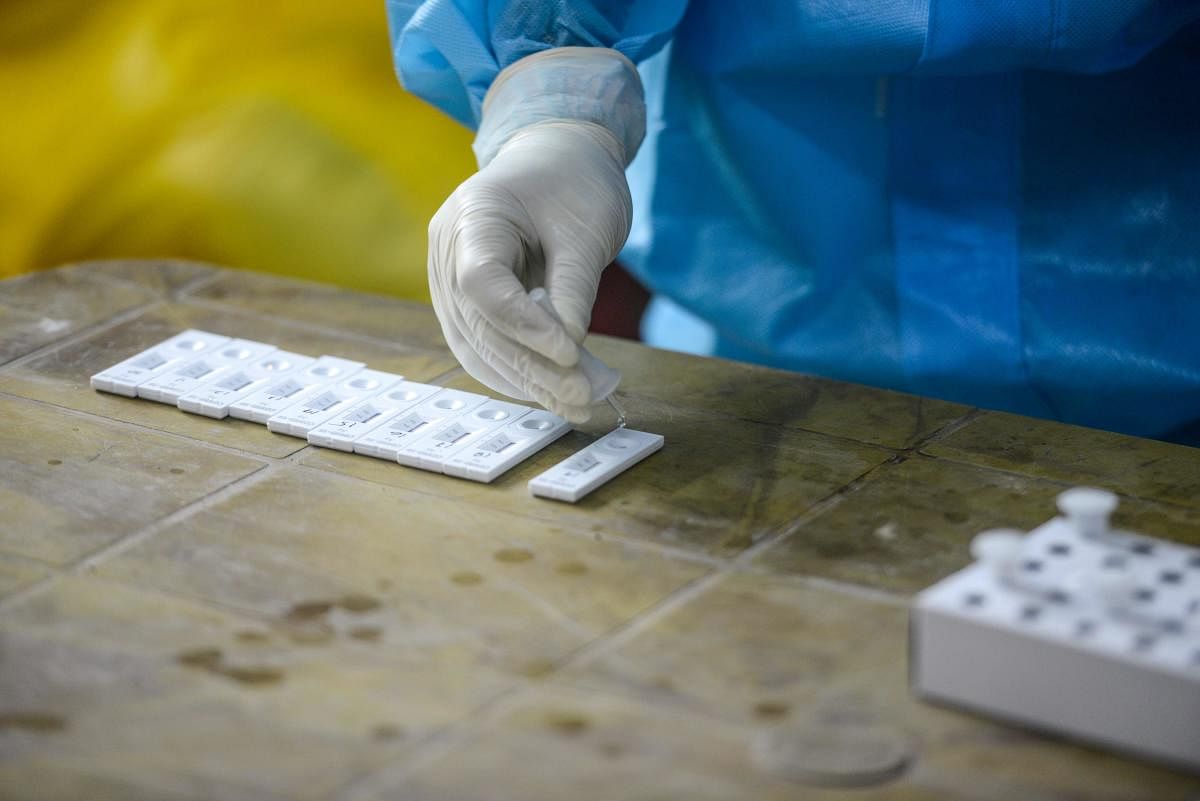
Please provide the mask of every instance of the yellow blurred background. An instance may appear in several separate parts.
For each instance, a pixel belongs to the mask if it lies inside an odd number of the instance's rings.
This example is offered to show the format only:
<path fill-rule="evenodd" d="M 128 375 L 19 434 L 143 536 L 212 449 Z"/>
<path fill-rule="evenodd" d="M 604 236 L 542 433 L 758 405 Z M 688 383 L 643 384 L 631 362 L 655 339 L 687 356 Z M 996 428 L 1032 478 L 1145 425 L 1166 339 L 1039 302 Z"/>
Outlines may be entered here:
<path fill-rule="evenodd" d="M 383 0 L 204 0 L 1 0 L 0 17 L 0 277 L 90 258 L 175 256 L 300 277 L 426 300 L 425 247 L 427 221 L 447 194 L 474 169 L 468 131 L 402 89 L 393 73 Z"/>

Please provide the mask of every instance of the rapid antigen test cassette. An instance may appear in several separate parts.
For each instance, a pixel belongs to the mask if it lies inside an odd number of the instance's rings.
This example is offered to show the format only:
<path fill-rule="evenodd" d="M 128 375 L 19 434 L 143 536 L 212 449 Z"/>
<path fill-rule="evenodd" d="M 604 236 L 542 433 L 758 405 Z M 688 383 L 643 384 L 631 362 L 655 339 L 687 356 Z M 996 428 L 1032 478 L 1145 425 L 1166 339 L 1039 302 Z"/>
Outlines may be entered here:
<path fill-rule="evenodd" d="M 230 338 L 202 331 L 189 329 L 123 361 L 91 377 L 91 386 L 97 390 L 136 398 L 139 384 L 196 358 L 199 354 L 209 352 L 229 340 Z"/>
<path fill-rule="evenodd" d="M 664 436 L 625 428 L 618 428 L 530 481 L 528 486 L 531 493 L 537 496 L 574 503 L 640 461 L 663 447 Z"/>

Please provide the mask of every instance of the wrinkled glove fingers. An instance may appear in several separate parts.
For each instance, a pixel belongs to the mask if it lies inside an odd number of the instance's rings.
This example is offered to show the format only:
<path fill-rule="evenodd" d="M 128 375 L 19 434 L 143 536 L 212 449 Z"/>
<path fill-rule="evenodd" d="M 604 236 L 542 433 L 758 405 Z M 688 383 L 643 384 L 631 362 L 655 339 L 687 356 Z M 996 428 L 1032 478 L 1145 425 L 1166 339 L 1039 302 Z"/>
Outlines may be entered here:
<path fill-rule="evenodd" d="M 447 332 L 447 341 L 454 353 L 468 373 L 495 391 L 519 400 L 533 400 L 550 411 L 574 423 L 586 422 L 591 416 L 590 404 L 578 405 L 565 403 L 545 387 L 529 383 L 523 376 L 510 373 L 506 362 L 487 347 L 482 354 L 456 327 Z"/>
<path fill-rule="evenodd" d="M 575 343 L 561 324 L 529 298 L 527 291 L 518 278 L 512 265 L 490 260 L 458 262 L 457 269 L 458 295 L 470 303 L 496 330 L 527 348 L 565 367 L 570 367 L 578 361 L 578 351 Z"/>
<path fill-rule="evenodd" d="M 492 326 L 488 320 L 464 298 L 458 304 L 458 312 L 463 322 L 460 332 L 479 356 L 512 384 L 528 391 L 531 387 L 538 387 L 548 392 L 564 404 L 577 406 L 589 404 L 591 390 L 590 385 L 579 367 L 562 367 L 508 337 Z"/>

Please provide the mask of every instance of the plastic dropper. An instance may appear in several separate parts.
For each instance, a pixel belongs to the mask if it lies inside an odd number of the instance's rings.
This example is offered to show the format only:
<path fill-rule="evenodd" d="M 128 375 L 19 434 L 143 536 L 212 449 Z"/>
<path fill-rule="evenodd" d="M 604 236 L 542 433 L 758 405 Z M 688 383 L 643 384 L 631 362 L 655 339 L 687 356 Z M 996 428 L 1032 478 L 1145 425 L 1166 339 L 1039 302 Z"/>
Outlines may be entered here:
<path fill-rule="evenodd" d="M 624 428 L 626 424 L 625 410 L 616 399 L 615 390 L 621 379 L 620 372 L 607 365 L 581 345 L 579 351 L 579 365 L 589 383 L 591 390 L 591 404 L 607 402 L 617 416 L 618 428 Z M 558 322 L 560 319 L 545 289 L 538 286 L 529 293 L 530 299 L 540 306 Z"/>

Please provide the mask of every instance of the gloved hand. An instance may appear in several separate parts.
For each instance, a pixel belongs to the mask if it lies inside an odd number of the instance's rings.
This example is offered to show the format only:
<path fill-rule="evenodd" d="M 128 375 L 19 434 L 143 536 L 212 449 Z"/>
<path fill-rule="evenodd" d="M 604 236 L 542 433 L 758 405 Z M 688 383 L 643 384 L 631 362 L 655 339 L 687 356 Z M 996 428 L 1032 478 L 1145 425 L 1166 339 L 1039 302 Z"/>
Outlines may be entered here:
<path fill-rule="evenodd" d="M 558 48 L 525 58 L 503 71 L 489 90 L 475 147 L 482 169 L 457 188 L 435 215 L 429 227 L 429 280 L 434 306 L 449 346 L 470 374 L 499 393 L 536 402 L 576 423 L 589 418 L 593 391 L 579 367 L 579 346 L 585 337 L 601 273 L 623 246 L 631 225 L 631 201 L 624 172 L 644 134 L 644 106 L 640 81 L 632 64 L 615 51 L 593 48 Z M 559 321 L 528 297 L 529 290 L 545 285 Z"/>

